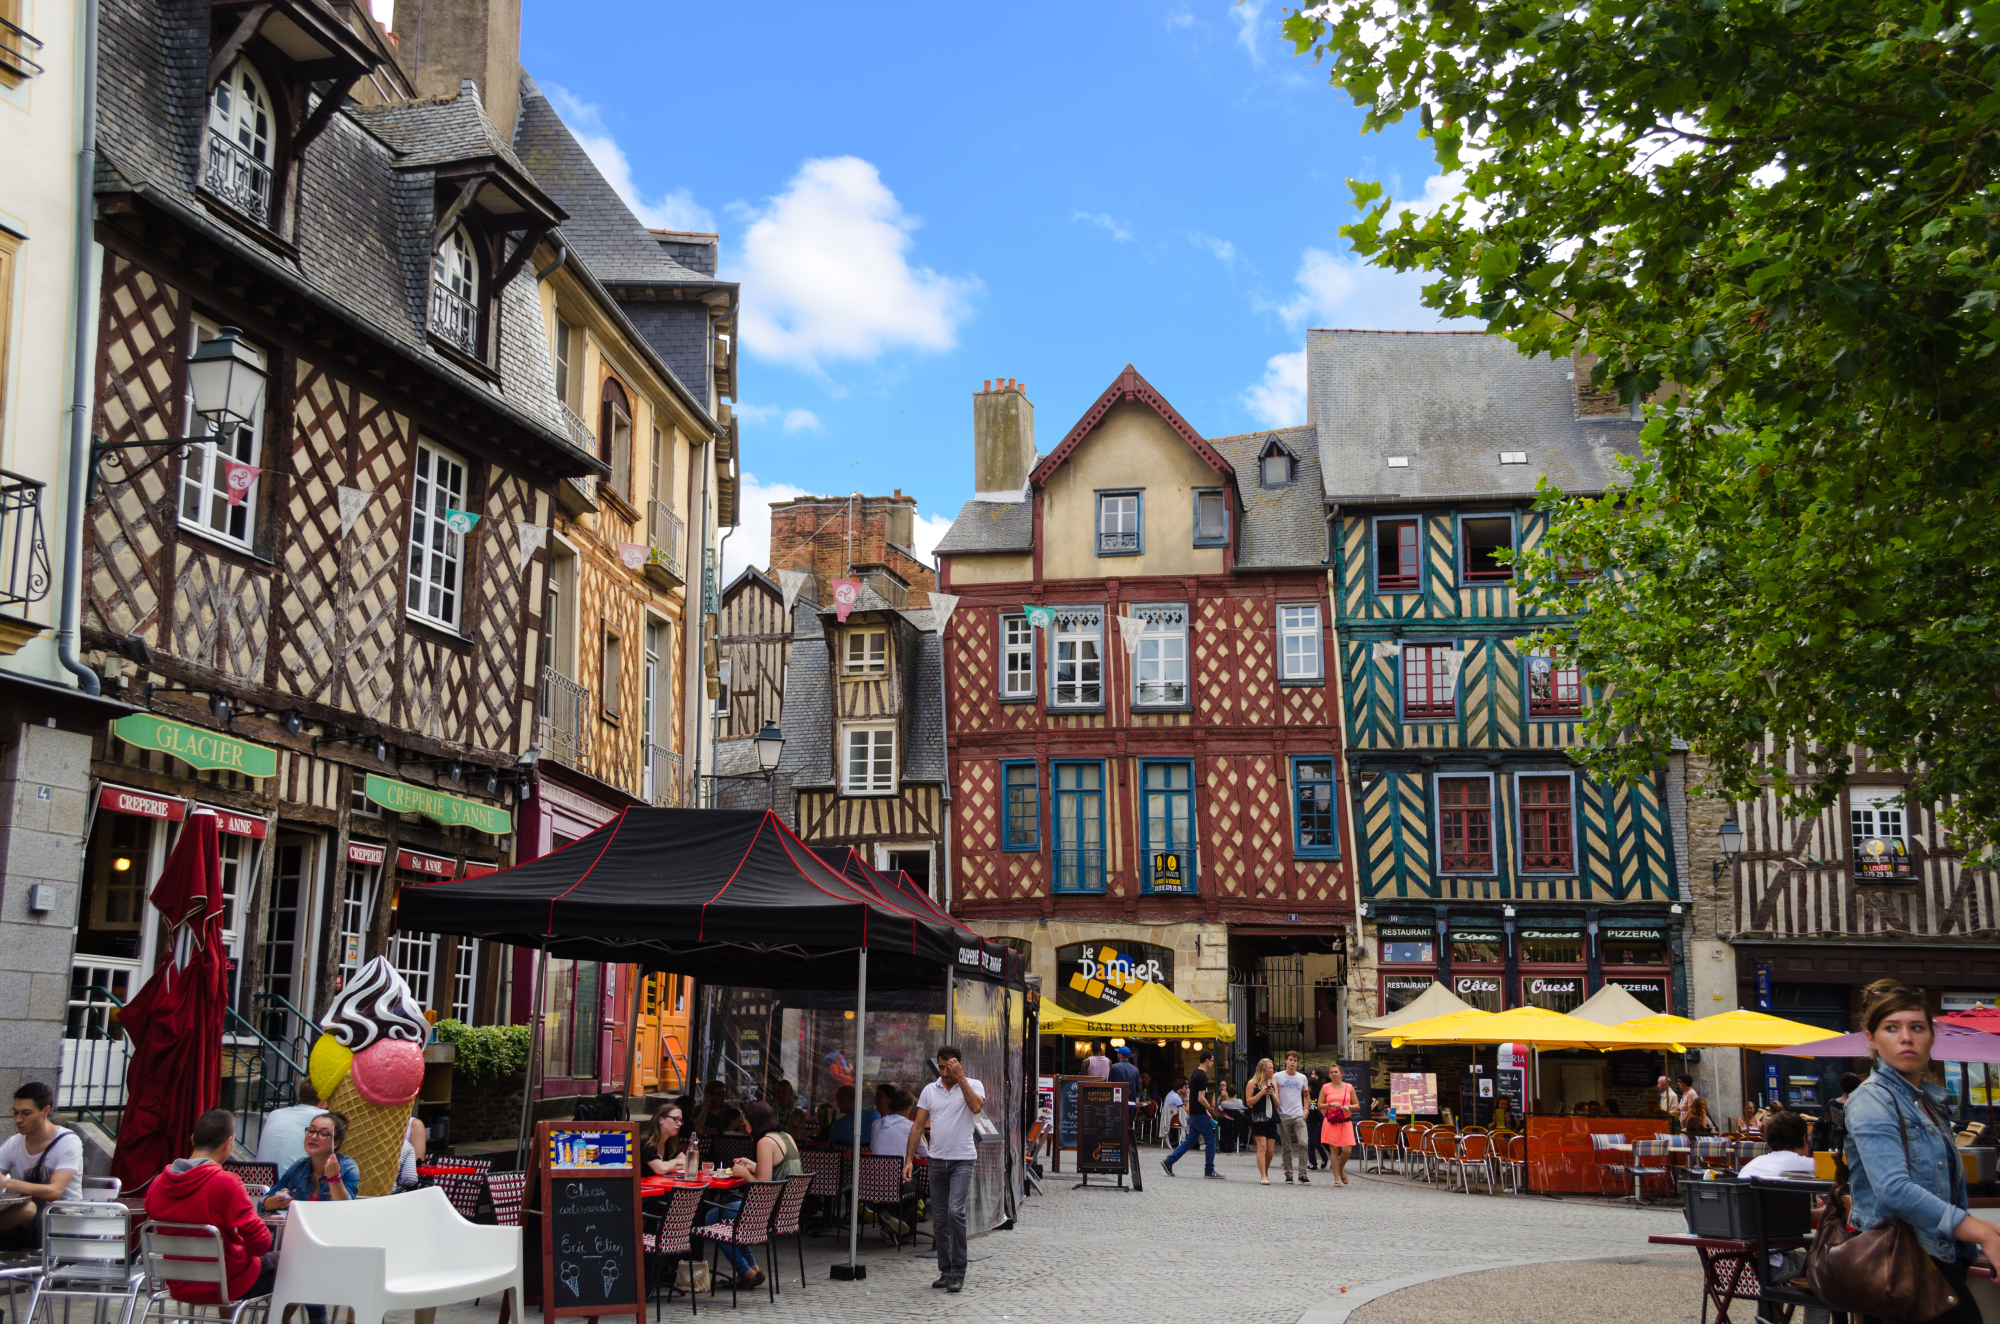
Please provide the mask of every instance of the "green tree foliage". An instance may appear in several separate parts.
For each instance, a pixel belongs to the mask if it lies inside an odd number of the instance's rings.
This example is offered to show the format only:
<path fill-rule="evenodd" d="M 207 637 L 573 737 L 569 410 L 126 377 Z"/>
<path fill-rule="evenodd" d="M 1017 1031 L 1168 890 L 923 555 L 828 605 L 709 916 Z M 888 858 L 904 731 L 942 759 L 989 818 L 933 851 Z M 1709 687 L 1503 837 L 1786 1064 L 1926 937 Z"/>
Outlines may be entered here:
<path fill-rule="evenodd" d="M 1323 59 L 1374 130 L 1417 115 L 1443 169 L 1463 172 L 1458 202 L 1430 214 L 1397 207 L 1374 184 L 1353 183 L 1362 219 L 1342 232 L 1378 265 L 1435 273 L 1425 301 L 1452 316 L 1476 316 L 1529 352 L 1595 356 L 1594 381 L 1652 406 L 1628 489 L 1598 501 L 1543 492 L 1564 518 L 1520 569 L 1540 598 L 1580 618 L 1568 650 L 1609 694 L 1588 716 L 1596 770 L 1632 777 L 1653 767 L 1678 735 L 1715 760 L 1714 789 L 1742 798 L 1775 775 L 1799 813 L 1835 802 L 1848 775 L 1850 745 L 1920 773 L 1912 801 L 1950 800 L 1955 843 L 1973 849 L 2000 838 L 2000 467 L 1996 462 L 2000 257 L 2000 2 L 1955 8 L 1906 0 L 1493 0 L 1339 0 L 1286 18 L 1297 51 Z M 1603 571 L 1570 583 L 1561 566 Z M 1784 778 L 1788 749 L 1806 775 Z"/>

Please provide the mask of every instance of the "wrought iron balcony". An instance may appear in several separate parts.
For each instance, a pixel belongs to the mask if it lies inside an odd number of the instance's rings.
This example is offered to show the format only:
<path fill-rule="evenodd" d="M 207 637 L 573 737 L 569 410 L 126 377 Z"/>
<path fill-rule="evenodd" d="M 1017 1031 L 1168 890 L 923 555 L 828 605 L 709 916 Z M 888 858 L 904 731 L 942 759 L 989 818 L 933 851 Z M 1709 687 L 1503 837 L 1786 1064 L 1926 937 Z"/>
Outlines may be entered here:
<path fill-rule="evenodd" d="M 459 351 L 476 357 L 478 352 L 478 311 L 474 305 L 440 282 L 433 280 L 430 319 L 432 333 Z"/>
<path fill-rule="evenodd" d="M 649 804 L 661 807 L 677 807 L 682 803 L 682 756 L 661 746 L 648 744 L 647 749 L 647 781 L 644 797 Z"/>
<path fill-rule="evenodd" d="M 581 514 L 598 510 L 595 476 L 568 477 L 557 493 L 559 500 L 571 514 Z M 597 439 L 594 430 L 564 402 L 560 406 L 562 418 L 571 441 L 577 448 L 592 456 L 598 453 Z"/>
<path fill-rule="evenodd" d="M 685 522 L 666 504 L 657 500 L 647 502 L 647 536 L 652 549 L 646 572 L 664 587 L 671 588 L 685 584 L 686 578 L 683 551 L 685 544 Z"/>
<path fill-rule="evenodd" d="M 551 666 L 543 669 L 540 693 L 540 736 L 538 742 L 543 755 L 582 771 L 589 754 L 590 720 L 593 714 L 592 692 Z"/>
<path fill-rule="evenodd" d="M 260 225 L 267 225 L 269 220 L 272 171 L 270 165 L 260 160 L 251 152 L 220 133 L 210 132 L 203 186 L 211 194 L 242 215 Z"/>
<path fill-rule="evenodd" d="M 45 68 L 28 56 L 28 48 L 41 51 L 45 44 L 22 28 L 4 18 L 0 18 L 0 71 L 22 79 L 46 72 Z"/>
<path fill-rule="evenodd" d="M 16 611 L 48 596 L 52 584 L 51 567 L 40 506 L 44 483 L 0 469 L 0 611 Z"/>

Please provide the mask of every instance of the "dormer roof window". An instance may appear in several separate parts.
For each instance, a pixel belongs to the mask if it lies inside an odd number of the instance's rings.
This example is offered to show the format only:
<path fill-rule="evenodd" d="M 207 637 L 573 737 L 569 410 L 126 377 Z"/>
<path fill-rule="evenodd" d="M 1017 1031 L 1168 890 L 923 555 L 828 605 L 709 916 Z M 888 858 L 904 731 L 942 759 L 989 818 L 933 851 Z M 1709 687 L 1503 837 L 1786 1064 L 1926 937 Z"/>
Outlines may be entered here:
<path fill-rule="evenodd" d="M 1295 471 L 1295 454 L 1273 435 L 1259 454 L 1260 486 L 1267 488 L 1275 488 L 1287 486 L 1292 482 Z"/>
<path fill-rule="evenodd" d="M 474 243 L 464 224 L 453 229 L 432 259 L 431 333 L 462 353 L 477 357 L 479 353 L 479 272 Z"/>
<path fill-rule="evenodd" d="M 216 85 L 210 99 L 208 144 L 204 164 L 203 186 L 211 194 L 260 226 L 269 224 L 272 197 L 274 124 L 270 97 L 262 77 L 248 60 L 238 59 Z"/>

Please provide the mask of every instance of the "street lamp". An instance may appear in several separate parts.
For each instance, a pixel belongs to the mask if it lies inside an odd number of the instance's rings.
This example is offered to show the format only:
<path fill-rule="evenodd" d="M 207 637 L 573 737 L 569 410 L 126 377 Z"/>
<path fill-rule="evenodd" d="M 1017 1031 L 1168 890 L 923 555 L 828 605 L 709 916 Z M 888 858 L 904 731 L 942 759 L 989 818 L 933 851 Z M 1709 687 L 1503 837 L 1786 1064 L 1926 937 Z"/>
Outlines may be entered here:
<path fill-rule="evenodd" d="M 780 759 L 784 743 L 783 732 L 773 723 L 767 722 L 754 739 L 755 753 L 767 786 L 767 810 L 775 809 L 775 791 L 774 774 Z"/>
<path fill-rule="evenodd" d="M 242 341 L 239 328 L 224 326 L 215 338 L 203 342 L 188 358 L 187 376 L 193 414 L 210 424 L 209 433 L 172 439 L 151 439 L 117 442 L 93 440 L 87 500 L 95 500 L 98 484 L 110 481 L 102 463 L 118 451 L 156 447 L 171 447 L 144 465 L 123 475 L 127 482 L 173 453 L 182 453 L 188 445 L 212 442 L 229 434 L 232 429 L 250 423 L 262 411 L 267 377 L 256 351 Z"/>
<path fill-rule="evenodd" d="M 1718 885 L 1725 870 L 1732 870 L 1742 848 L 1743 831 L 1733 819 L 1726 819 L 1718 830 L 1718 840 L 1722 857 L 1712 862 L 1712 881 Z"/>

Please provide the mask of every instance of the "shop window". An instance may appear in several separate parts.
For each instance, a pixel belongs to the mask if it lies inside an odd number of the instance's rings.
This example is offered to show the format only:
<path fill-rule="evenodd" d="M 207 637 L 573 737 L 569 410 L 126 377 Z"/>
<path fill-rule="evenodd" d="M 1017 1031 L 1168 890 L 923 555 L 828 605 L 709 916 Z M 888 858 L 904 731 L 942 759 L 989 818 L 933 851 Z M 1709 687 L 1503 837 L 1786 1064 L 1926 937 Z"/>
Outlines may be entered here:
<path fill-rule="evenodd" d="M 1521 865 L 1524 872 L 1564 873 L 1574 870 L 1574 855 L 1571 806 L 1571 778 L 1567 775 L 1524 776 L 1519 779 Z"/>
<path fill-rule="evenodd" d="M 1585 961 L 1584 940 L 1580 933 L 1553 932 L 1524 929 L 1520 936 L 1520 959 L 1523 964 L 1581 964 Z"/>
<path fill-rule="evenodd" d="M 547 1066 L 544 1077 L 552 1079 L 589 1079 L 597 1077 L 600 967 L 596 962 L 549 958 L 544 1003 L 544 1056 Z"/>
<path fill-rule="evenodd" d="M 1512 516 L 1502 515 L 1487 517 L 1465 517 L 1460 520 L 1460 564 L 1462 581 L 1469 585 L 1510 581 L 1513 576 L 1512 566 L 1499 558 L 1512 551 L 1514 534 Z"/>
<path fill-rule="evenodd" d="M 1669 1011 L 1667 979 L 1663 976 L 1658 978 L 1623 978 L 1606 980 L 1606 984 L 1614 984 L 1622 988 L 1633 997 L 1654 1012 L 1663 1014 Z"/>
<path fill-rule="evenodd" d="M 1661 940 L 1646 938 L 1628 938 L 1615 933 L 1607 933 L 1601 937 L 1602 953 L 1601 961 L 1604 966 L 1664 966 L 1668 964 L 1667 944 Z"/>
<path fill-rule="evenodd" d="M 1476 931 L 1453 931 L 1450 936 L 1453 964 L 1502 964 L 1505 959 L 1504 936 L 1498 932 Z"/>
<path fill-rule="evenodd" d="M 1503 1009 L 1503 975 L 1497 971 L 1493 973 L 1455 973 L 1451 982 L 1451 991 L 1473 1008 L 1496 1013 Z"/>
<path fill-rule="evenodd" d="M 1437 947 L 1434 930 L 1424 927 L 1408 927 L 1400 928 L 1385 926 L 1378 931 L 1379 959 L 1384 964 L 1435 964 Z"/>
<path fill-rule="evenodd" d="M 454 956 L 452 986 L 451 1017 L 469 1025 L 474 1023 L 474 1004 L 479 940 L 467 937 L 457 939 Z"/>
<path fill-rule="evenodd" d="M 147 888 L 151 873 L 156 819 L 130 814 L 100 811 L 92 836 L 85 869 L 86 893 L 75 947 L 80 955 L 135 959 L 140 956 Z"/>
<path fill-rule="evenodd" d="M 1538 1007 L 1565 1014 L 1577 1007 L 1586 999 L 1584 974 L 1579 973 L 1562 975 L 1538 975 L 1523 976 L 1521 982 L 1521 1005 Z"/>
<path fill-rule="evenodd" d="M 428 1010 L 437 1005 L 435 984 L 438 940 L 437 935 L 393 931 L 389 941 L 389 958 L 392 965 L 410 987 L 412 995 L 419 1006 Z M 398 886 L 424 882 L 424 877 L 413 873 L 399 875 Z"/>
<path fill-rule="evenodd" d="M 1384 975 L 1381 980 L 1381 1014 L 1386 1015 L 1399 1011 L 1413 1003 L 1434 981 L 1430 976 Z"/>
<path fill-rule="evenodd" d="M 345 874 L 339 915 L 336 989 L 343 986 L 372 957 L 369 949 L 375 905 L 376 886 L 380 875 L 380 866 L 353 860 L 352 848 Z"/>
<path fill-rule="evenodd" d="M 1419 559 L 1419 521 L 1415 519 L 1378 520 L 1375 525 L 1376 543 L 1376 588 L 1379 593 L 1416 591 L 1421 587 L 1421 567 Z"/>
<path fill-rule="evenodd" d="M 1439 777 L 1437 787 L 1441 871 L 1448 873 L 1487 873 L 1493 870 L 1491 783 L 1487 776 L 1469 777 Z"/>

